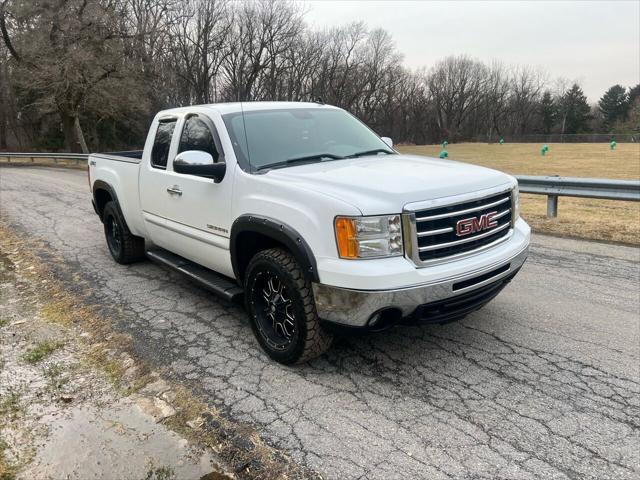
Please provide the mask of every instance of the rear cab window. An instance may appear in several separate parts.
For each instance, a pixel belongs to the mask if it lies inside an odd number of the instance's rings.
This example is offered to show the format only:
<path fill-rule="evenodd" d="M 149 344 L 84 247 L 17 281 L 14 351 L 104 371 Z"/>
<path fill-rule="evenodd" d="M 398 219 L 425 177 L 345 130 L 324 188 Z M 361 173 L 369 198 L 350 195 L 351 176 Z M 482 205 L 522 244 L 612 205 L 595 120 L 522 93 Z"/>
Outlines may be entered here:
<path fill-rule="evenodd" d="M 171 119 L 161 120 L 158 125 L 151 154 L 151 166 L 160 169 L 166 169 L 173 133 L 178 119 L 172 118 Z"/>

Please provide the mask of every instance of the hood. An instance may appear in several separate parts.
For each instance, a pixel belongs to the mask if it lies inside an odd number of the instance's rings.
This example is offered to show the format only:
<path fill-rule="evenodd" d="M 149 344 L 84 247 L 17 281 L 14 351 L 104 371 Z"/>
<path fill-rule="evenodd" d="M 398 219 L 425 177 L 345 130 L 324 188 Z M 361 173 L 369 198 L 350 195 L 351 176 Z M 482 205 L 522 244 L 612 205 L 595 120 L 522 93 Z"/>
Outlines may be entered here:
<path fill-rule="evenodd" d="M 295 184 L 302 189 L 309 189 L 339 199 L 356 207 L 365 215 L 400 213 L 406 204 L 476 191 L 514 182 L 513 178 L 499 171 L 464 163 L 412 155 L 395 155 L 391 156 L 372 156 L 295 166 L 271 170 L 266 173 L 272 179 Z"/>

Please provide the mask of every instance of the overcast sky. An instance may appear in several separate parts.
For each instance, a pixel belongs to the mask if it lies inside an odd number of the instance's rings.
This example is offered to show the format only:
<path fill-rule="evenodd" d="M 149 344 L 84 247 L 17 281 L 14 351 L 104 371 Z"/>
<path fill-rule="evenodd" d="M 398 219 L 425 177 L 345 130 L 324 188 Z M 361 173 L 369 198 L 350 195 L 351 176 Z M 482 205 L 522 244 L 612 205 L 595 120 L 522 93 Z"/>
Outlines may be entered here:
<path fill-rule="evenodd" d="M 362 0 L 358 1 L 306 0 L 306 19 L 311 26 L 322 28 L 363 20 L 370 28 L 382 27 L 391 33 L 400 52 L 404 54 L 404 64 L 410 67 L 431 66 L 438 60 L 449 55 L 466 54 L 484 61 L 499 60 L 507 64 L 526 64 L 540 67 L 553 79 L 561 77 L 581 84 L 590 102 L 596 102 L 607 88 L 617 83 L 630 87 L 640 82 L 640 1 L 578 1 L 570 2 L 548 1 L 465 1 L 447 2 Z"/>

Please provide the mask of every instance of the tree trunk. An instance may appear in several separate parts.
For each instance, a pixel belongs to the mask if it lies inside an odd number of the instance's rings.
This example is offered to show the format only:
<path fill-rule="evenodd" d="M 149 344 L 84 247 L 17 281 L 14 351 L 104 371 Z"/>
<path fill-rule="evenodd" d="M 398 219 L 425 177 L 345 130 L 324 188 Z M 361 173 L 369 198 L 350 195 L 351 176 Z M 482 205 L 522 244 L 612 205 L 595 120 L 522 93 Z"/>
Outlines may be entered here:
<path fill-rule="evenodd" d="M 60 114 L 62 121 L 63 132 L 67 149 L 71 152 L 78 153 L 88 153 L 88 149 L 84 137 L 79 121 L 78 114 L 70 113 L 66 111 L 62 110 Z"/>
<path fill-rule="evenodd" d="M 79 120 L 79 116 L 76 115 L 75 118 L 74 123 L 74 127 L 75 133 L 78 139 L 82 153 L 86 154 L 90 153 L 89 152 L 84 136 Z"/>
<path fill-rule="evenodd" d="M 0 105 L 4 106 L 0 110 L 0 150 L 8 150 L 8 122 L 9 108 L 8 104 L 9 100 L 8 92 L 7 77 L 8 72 L 7 69 L 6 59 L 3 58 L 2 62 L 0 65 Z"/>

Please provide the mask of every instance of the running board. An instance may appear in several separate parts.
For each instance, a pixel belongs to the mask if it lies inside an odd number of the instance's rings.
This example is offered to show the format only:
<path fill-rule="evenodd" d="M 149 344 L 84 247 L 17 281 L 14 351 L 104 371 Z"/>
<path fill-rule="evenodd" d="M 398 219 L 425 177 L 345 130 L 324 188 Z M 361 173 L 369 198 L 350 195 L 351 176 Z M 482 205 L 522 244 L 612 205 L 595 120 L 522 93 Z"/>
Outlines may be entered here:
<path fill-rule="evenodd" d="M 182 257 L 165 250 L 159 249 L 154 249 L 146 252 L 147 257 L 155 262 L 180 272 L 184 274 L 196 283 L 226 300 L 232 302 L 239 301 L 242 297 L 244 292 L 233 280 L 209 269 L 203 267 Z"/>

